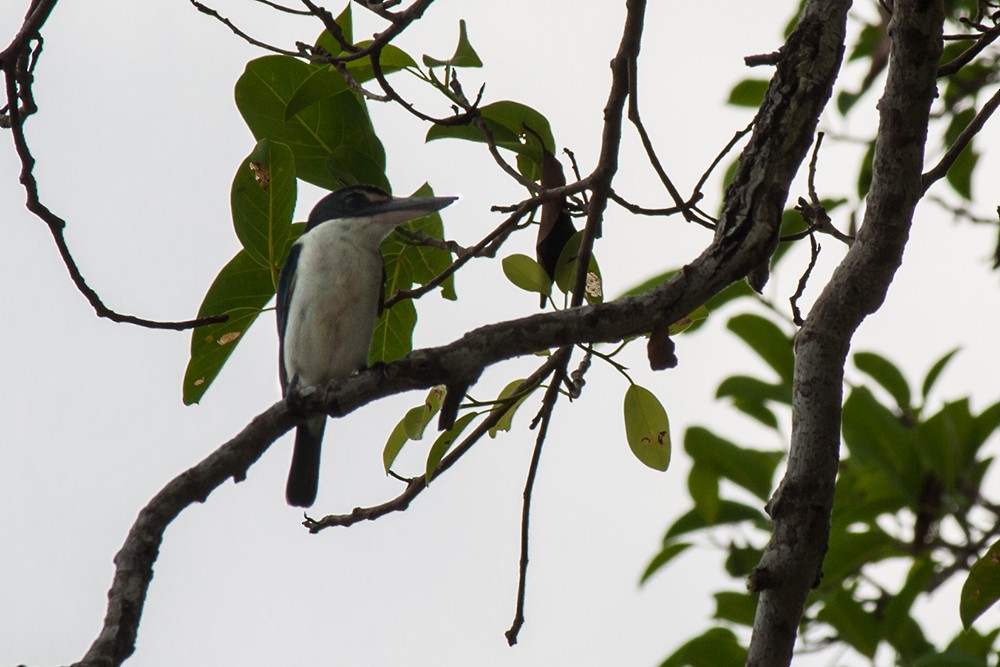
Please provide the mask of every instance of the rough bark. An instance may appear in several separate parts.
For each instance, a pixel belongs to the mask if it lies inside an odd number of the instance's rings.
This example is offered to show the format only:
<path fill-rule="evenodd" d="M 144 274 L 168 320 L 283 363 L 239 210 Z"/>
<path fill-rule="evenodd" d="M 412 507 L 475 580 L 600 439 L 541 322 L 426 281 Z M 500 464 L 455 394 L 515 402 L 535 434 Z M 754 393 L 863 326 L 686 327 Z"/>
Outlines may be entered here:
<path fill-rule="evenodd" d="M 769 667 L 790 664 L 797 630 L 808 593 L 820 581 L 822 560 L 828 545 L 830 521 L 839 455 L 843 371 L 852 336 L 865 317 L 880 308 L 896 270 L 900 266 L 915 206 L 922 195 L 921 176 L 930 106 L 936 93 L 935 78 L 941 50 L 943 11 L 940 0 L 896 0 L 889 29 L 892 43 L 886 89 L 879 103 L 880 119 L 873 166 L 873 178 L 863 223 L 856 240 L 824 289 L 795 340 L 795 374 L 793 384 L 793 426 L 787 471 L 768 508 L 775 527 L 764 556 L 749 581 L 750 589 L 760 593 L 747 665 Z"/>

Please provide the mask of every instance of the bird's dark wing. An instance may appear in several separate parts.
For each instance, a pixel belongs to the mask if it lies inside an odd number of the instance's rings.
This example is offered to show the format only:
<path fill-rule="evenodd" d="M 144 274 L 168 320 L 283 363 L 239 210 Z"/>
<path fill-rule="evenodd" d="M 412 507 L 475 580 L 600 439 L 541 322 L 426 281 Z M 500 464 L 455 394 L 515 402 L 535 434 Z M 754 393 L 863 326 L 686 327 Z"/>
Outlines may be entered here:
<path fill-rule="evenodd" d="M 289 307 L 291 302 L 296 280 L 296 270 L 301 248 L 300 243 L 295 243 L 291 248 L 279 276 L 276 304 L 277 323 L 279 342 L 279 376 L 283 395 L 286 393 L 289 379 L 287 375 L 284 363 L 284 341 L 289 313 Z"/>

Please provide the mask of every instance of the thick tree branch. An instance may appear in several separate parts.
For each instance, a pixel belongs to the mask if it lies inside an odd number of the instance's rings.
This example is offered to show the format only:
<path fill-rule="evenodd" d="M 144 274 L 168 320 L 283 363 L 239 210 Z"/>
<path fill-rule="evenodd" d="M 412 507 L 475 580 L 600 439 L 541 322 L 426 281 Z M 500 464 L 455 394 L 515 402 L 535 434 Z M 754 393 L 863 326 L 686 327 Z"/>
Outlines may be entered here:
<path fill-rule="evenodd" d="M 108 594 L 109 604 L 102 630 L 84 657 L 73 667 L 103 667 L 122 664 L 135 650 L 135 641 L 147 591 L 153 575 L 153 567 L 166 528 L 184 509 L 197 502 L 204 502 L 210 493 L 228 479 L 243 481 L 249 468 L 267 450 L 271 443 L 291 428 L 296 422 L 284 403 L 278 403 L 254 419 L 243 431 L 201 462 L 172 480 L 141 511 L 122 548 L 115 557 L 116 573 Z"/>
<path fill-rule="evenodd" d="M 864 318 L 879 308 L 901 260 L 916 203 L 922 195 L 921 172 L 930 105 L 936 93 L 935 81 L 942 40 L 943 11 L 940 0 L 896 0 L 890 30 L 892 45 L 886 90 L 879 104 L 880 124 L 876 142 L 872 181 L 863 225 L 854 243 L 821 294 L 794 342 L 796 350 L 791 445 L 786 474 L 767 508 L 775 524 L 772 537 L 761 562 L 749 579 L 750 589 L 760 593 L 747 665 L 766 667 L 790 664 L 797 628 L 808 593 L 818 581 L 829 538 L 830 517 L 839 458 L 843 370 L 852 335 Z M 811 3 L 807 15 L 819 3 Z"/>

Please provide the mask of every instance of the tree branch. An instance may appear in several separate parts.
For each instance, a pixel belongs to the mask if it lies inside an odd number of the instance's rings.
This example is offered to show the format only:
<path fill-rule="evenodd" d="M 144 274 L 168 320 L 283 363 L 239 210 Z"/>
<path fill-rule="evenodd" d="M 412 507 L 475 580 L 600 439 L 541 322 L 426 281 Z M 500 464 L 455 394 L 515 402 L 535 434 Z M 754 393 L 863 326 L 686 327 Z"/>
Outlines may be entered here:
<path fill-rule="evenodd" d="M 767 508 L 775 524 L 772 537 L 760 563 L 747 582 L 751 591 L 760 592 L 747 665 L 766 667 L 789 664 L 806 596 L 818 581 L 829 538 L 830 517 L 839 458 L 843 370 L 851 338 L 863 319 L 879 308 L 902 257 L 915 205 L 922 195 L 921 172 L 930 105 L 936 93 L 935 80 L 941 48 L 943 13 L 940 0 L 896 0 L 891 26 L 891 54 L 886 90 L 879 104 L 880 122 L 876 143 L 872 182 L 863 225 L 857 238 L 827 284 L 796 337 L 791 446 L 785 475 Z M 839 30 L 849 2 L 829 3 L 811 2 L 798 26 L 833 8 L 819 6 L 837 4 Z"/>
<path fill-rule="evenodd" d="M 26 208 L 47 225 L 72 281 L 92 306 L 98 316 L 117 322 L 133 324 L 147 328 L 181 330 L 226 321 L 226 315 L 183 321 L 156 321 L 119 313 L 107 307 L 96 292 L 88 285 L 74 259 L 64 236 L 66 222 L 42 203 L 34 173 L 35 160 L 30 151 L 24 131 L 26 114 L 34 111 L 34 103 L 26 104 L 26 110 L 22 111 L 21 100 L 31 100 L 32 60 L 29 56 L 31 40 L 41 40 L 38 31 L 56 2 L 35 1 L 16 39 L 0 55 L 0 67 L 4 74 L 7 113 L 16 151 L 21 164 L 20 180 L 26 193 Z"/>

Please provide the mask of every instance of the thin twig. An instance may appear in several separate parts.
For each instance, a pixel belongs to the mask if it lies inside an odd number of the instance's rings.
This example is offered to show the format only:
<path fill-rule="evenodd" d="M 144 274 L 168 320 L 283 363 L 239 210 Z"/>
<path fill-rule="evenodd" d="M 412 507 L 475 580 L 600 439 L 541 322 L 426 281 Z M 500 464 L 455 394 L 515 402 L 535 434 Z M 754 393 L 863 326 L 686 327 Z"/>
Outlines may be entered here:
<path fill-rule="evenodd" d="M 18 102 L 18 75 L 12 66 L 5 69 L 6 96 L 10 102 L 8 110 L 16 152 L 21 162 L 20 180 L 27 196 L 26 208 L 47 225 L 72 281 L 92 306 L 98 316 L 120 323 L 126 323 L 154 329 L 183 330 L 226 321 L 229 317 L 225 315 L 182 321 L 156 321 L 119 313 L 107 307 L 96 292 L 87 284 L 74 259 L 64 236 L 66 221 L 52 212 L 40 200 L 38 185 L 33 172 L 35 161 L 28 146 L 24 131 L 24 122 Z M 31 85 L 29 81 L 23 85 Z"/>
<path fill-rule="evenodd" d="M 340 46 L 341 50 L 350 53 L 356 53 L 360 50 L 346 38 L 339 24 L 337 24 L 335 17 L 327 10 L 314 4 L 311 0 L 300 0 L 309 10 L 308 14 L 314 15 L 320 19 L 326 30 Z"/>
<path fill-rule="evenodd" d="M 695 196 L 700 195 L 707 180 L 721 161 L 735 146 L 743 137 L 750 133 L 754 125 L 754 121 L 751 121 L 745 128 L 734 133 L 734 135 L 719 153 L 699 179 L 694 188 L 691 197 L 689 201 L 696 201 Z"/>
<path fill-rule="evenodd" d="M 350 514 L 328 515 L 320 519 L 305 518 L 303 525 L 312 533 L 316 533 L 324 529 L 337 526 L 347 527 L 362 521 L 372 521 L 391 513 L 406 510 L 412 500 L 423 492 L 428 487 L 423 476 L 412 478 L 402 493 L 387 502 L 373 506 L 355 508 Z M 452 467 L 485 435 L 504 417 L 506 410 L 496 409 L 490 411 L 483 421 L 442 459 L 435 473 L 436 478 Z M 556 370 L 561 360 L 553 354 L 536 371 L 522 382 L 512 395 L 513 401 L 526 388 L 540 384 Z"/>
<path fill-rule="evenodd" d="M 239 28 L 227 18 L 222 16 L 218 11 L 205 5 L 197 0 L 189 0 L 190 3 L 202 13 L 212 17 L 219 21 L 229 28 L 232 32 L 242 39 L 250 44 L 278 54 L 296 57 L 302 54 L 296 51 L 292 51 L 266 43 L 255 38 Z"/>
<path fill-rule="evenodd" d="M 295 15 L 306 16 L 313 15 L 313 12 L 305 10 L 296 9 L 285 6 L 271 0 L 254 0 L 257 2 L 265 5 L 282 12 Z"/>
<path fill-rule="evenodd" d="M 976 38 L 976 42 L 967 49 L 950 61 L 941 65 L 938 69 L 937 75 L 939 78 L 949 76 L 955 74 L 963 67 L 971 62 L 980 53 L 1000 36 L 1000 25 L 996 25 L 991 28 Z"/>
<path fill-rule="evenodd" d="M 517 642 L 519 632 L 524 622 L 524 609 L 527 573 L 529 558 L 529 525 L 531 502 L 533 490 L 541 455 L 552 413 L 559 395 L 559 389 L 573 347 L 566 346 L 560 349 L 554 356 L 558 355 L 563 359 L 556 370 L 544 395 L 540 412 L 540 424 L 534 447 L 523 494 L 520 539 L 520 551 L 518 585 L 514 618 L 510 627 L 504 634 L 509 646 L 514 646 Z"/>
<path fill-rule="evenodd" d="M 938 163 L 921 177 L 922 192 L 926 192 L 934 182 L 944 177 L 957 159 L 965 147 L 969 145 L 974 137 L 983 127 L 990 117 L 1000 105 L 1000 90 L 997 90 L 960 134 L 952 145 Z"/>
<path fill-rule="evenodd" d="M 810 260 L 804 272 L 800 278 L 795 292 L 789 299 L 793 317 L 793 321 L 795 325 L 800 327 L 805 324 L 798 306 L 798 301 L 803 294 L 808 282 L 811 273 L 815 266 L 821 247 L 816 240 L 814 234 L 809 234 L 811 250 Z"/>

